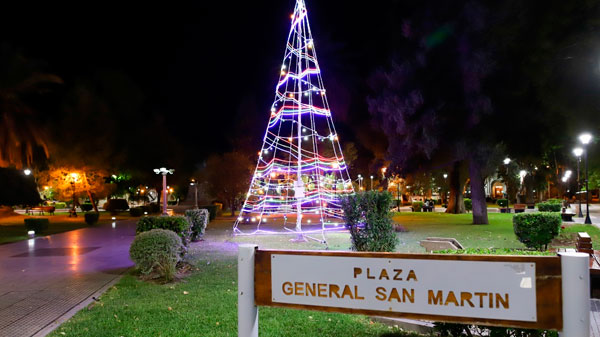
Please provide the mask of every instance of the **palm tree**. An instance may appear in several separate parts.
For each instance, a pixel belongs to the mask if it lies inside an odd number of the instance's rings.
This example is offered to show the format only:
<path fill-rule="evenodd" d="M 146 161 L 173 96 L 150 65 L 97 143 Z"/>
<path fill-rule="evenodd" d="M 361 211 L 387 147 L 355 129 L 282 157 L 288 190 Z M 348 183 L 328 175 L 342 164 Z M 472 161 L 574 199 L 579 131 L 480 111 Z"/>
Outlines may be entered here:
<path fill-rule="evenodd" d="M 18 51 L 6 45 L 1 45 L 0 50 L 0 167 L 14 166 L 18 169 L 31 166 L 36 153 L 43 153 L 44 159 L 49 157 L 48 142 L 46 134 L 39 123 L 38 112 L 30 102 L 52 90 L 52 86 L 64 83 L 60 77 L 39 71 L 39 63 L 26 58 Z"/>

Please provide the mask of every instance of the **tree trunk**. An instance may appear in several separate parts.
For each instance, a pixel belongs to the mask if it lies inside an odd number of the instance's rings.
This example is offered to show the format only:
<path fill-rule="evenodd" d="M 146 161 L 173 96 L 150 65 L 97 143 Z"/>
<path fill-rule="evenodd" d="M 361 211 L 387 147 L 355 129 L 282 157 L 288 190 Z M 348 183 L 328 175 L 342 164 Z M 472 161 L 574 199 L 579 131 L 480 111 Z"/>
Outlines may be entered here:
<path fill-rule="evenodd" d="M 471 189 L 471 195 L 473 218 L 473 224 L 488 224 L 487 206 L 485 194 L 484 178 L 482 176 L 482 168 L 480 164 L 474 159 L 469 160 L 469 170 Z"/>
<path fill-rule="evenodd" d="M 462 172 L 463 161 L 458 161 L 453 164 L 451 169 L 449 173 L 449 187 L 450 195 L 448 201 L 448 205 L 446 213 L 458 214 L 467 212 L 465 210 L 463 197 L 464 183 L 466 182 L 466 178 Z"/>
<path fill-rule="evenodd" d="M 230 200 L 231 216 L 234 217 L 235 215 L 236 206 L 235 202 L 235 198 L 231 199 Z"/>
<path fill-rule="evenodd" d="M 524 179 L 525 187 L 526 203 L 530 204 L 535 202 L 534 201 L 534 191 L 533 193 L 534 186 L 535 180 L 534 182 L 534 177 L 531 175 L 527 175 Z"/>
<path fill-rule="evenodd" d="M 91 203 L 92 203 L 94 211 L 97 213 L 99 212 L 97 206 L 96 202 L 90 190 L 87 190 L 87 193 Z"/>

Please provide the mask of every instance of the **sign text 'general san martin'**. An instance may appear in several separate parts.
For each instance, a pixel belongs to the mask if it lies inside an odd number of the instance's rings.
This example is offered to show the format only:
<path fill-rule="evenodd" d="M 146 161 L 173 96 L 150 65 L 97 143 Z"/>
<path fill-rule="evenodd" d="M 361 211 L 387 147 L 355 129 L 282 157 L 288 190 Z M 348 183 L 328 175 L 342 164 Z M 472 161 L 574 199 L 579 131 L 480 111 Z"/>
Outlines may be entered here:
<path fill-rule="evenodd" d="M 530 263 L 466 261 L 447 261 L 416 259 L 385 259 L 381 258 L 328 256 L 316 258 L 309 255 L 279 255 L 273 254 L 271 264 L 272 292 L 273 302 L 398 312 L 525 321 L 536 321 L 535 265 Z"/>

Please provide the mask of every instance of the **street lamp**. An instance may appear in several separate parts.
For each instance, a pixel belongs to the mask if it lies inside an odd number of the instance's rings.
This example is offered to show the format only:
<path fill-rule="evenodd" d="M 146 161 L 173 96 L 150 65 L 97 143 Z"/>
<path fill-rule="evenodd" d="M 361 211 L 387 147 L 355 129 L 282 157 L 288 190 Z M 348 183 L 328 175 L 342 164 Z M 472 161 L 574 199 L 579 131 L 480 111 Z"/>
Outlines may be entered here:
<path fill-rule="evenodd" d="M 357 178 L 359 185 L 359 190 L 362 190 L 362 182 L 363 178 L 361 174 L 358 174 L 358 180 Z"/>
<path fill-rule="evenodd" d="M 372 174 L 370 177 L 371 183 L 370 190 L 373 190 L 373 180 L 374 176 Z"/>
<path fill-rule="evenodd" d="M 167 211 L 167 189 L 166 178 L 167 174 L 173 174 L 174 170 L 175 169 L 167 169 L 164 167 L 162 167 L 158 169 L 154 169 L 155 174 L 162 174 L 163 178 L 163 187 L 162 191 L 163 199 L 163 210 L 162 215 L 164 216 L 168 216 Z"/>
<path fill-rule="evenodd" d="M 30 169 L 26 169 L 23 171 L 26 176 L 29 176 L 31 174 L 31 170 Z"/>
<path fill-rule="evenodd" d="M 585 168 L 586 198 L 586 215 L 584 223 L 587 224 L 592 224 L 590 217 L 589 208 L 589 186 L 588 163 L 588 152 L 587 145 L 592 141 L 592 135 L 588 133 L 583 133 L 578 137 L 580 141 L 584 146 L 585 160 Z"/>
<path fill-rule="evenodd" d="M 197 191 L 197 184 L 195 179 L 191 179 L 190 185 L 194 187 L 194 198 L 195 204 L 194 202 L 195 208 L 196 209 L 198 209 Z"/>
<path fill-rule="evenodd" d="M 503 161 L 506 167 L 506 179 L 505 183 L 506 189 L 506 197 L 507 195 L 506 201 L 507 199 L 506 206 L 506 212 L 509 213 L 510 213 L 509 203 L 510 201 L 510 197 L 508 193 L 508 181 L 509 169 L 508 165 L 510 164 L 511 160 L 510 158 L 506 157 Z"/>
<path fill-rule="evenodd" d="M 578 195 L 579 203 L 579 212 L 577 216 L 583 219 L 583 215 L 581 201 L 581 192 L 580 171 L 580 167 L 581 157 L 583 153 L 583 149 L 578 147 L 573 150 L 574 155 L 577 157 L 577 189 L 579 196 Z"/>
<path fill-rule="evenodd" d="M 400 211 L 400 180 L 398 177 L 397 184 L 397 209 L 399 213 Z"/>

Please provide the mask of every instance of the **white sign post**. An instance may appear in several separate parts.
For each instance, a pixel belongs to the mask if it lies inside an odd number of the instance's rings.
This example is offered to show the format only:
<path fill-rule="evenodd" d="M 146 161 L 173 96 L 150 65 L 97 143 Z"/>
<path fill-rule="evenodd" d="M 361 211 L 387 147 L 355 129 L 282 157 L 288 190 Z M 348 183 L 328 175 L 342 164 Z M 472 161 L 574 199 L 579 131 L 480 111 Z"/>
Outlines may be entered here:
<path fill-rule="evenodd" d="M 254 275 L 255 253 L 258 246 L 251 244 L 239 244 L 238 263 L 238 337 L 258 337 L 258 309 L 255 303 L 254 290 Z"/>

